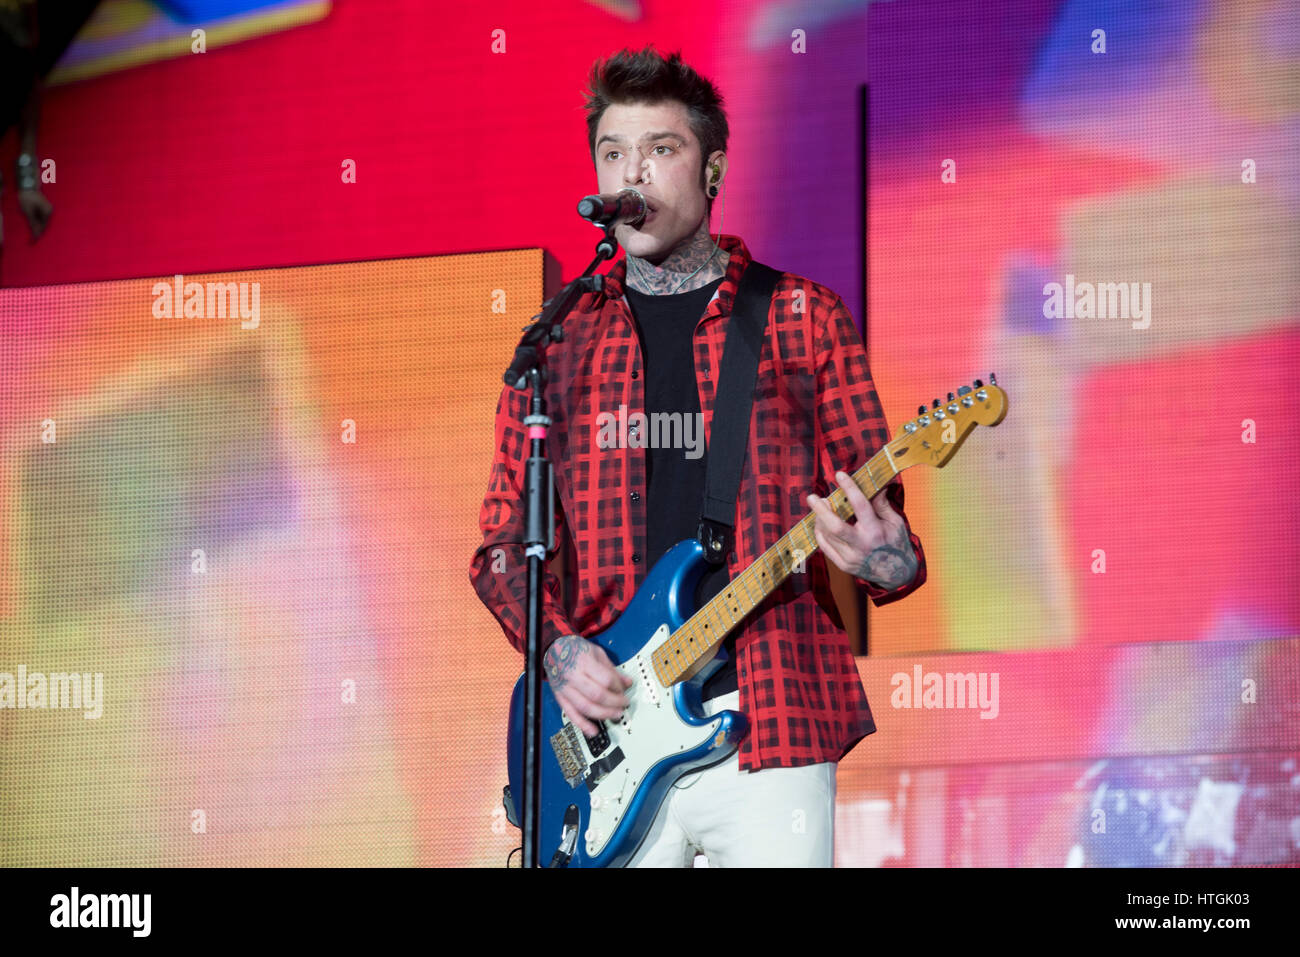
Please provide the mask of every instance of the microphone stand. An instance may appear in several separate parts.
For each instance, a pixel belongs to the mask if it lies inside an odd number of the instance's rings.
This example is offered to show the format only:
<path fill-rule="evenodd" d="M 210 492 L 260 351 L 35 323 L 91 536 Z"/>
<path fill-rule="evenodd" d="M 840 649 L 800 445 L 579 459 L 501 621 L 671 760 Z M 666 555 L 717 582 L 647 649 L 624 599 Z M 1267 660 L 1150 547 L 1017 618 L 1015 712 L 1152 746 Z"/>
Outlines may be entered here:
<path fill-rule="evenodd" d="M 530 412 L 523 420 L 531 446 L 526 465 L 524 492 L 524 552 L 527 559 L 527 634 L 525 656 L 525 690 L 521 821 L 524 867 L 539 867 L 540 834 L 541 728 L 541 630 L 543 619 L 543 588 L 546 554 L 554 547 L 553 470 L 546 454 L 545 439 L 552 420 L 547 414 L 545 399 L 546 351 L 550 343 L 563 341 L 562 321 L 586 292 L 603 290 L 604 274 L 593 275 L 600 262 L 613 258 L 619 246 L 612 233 L 617 222 L 603 226 L 604 236 L 596 245 L 596 256 L 579 277 L 565 285 L 526 329 L 503 381 L 520 391 L 532 387 Z M 568 857 L 557 853 L 550 866 L 567 863 Z"/>

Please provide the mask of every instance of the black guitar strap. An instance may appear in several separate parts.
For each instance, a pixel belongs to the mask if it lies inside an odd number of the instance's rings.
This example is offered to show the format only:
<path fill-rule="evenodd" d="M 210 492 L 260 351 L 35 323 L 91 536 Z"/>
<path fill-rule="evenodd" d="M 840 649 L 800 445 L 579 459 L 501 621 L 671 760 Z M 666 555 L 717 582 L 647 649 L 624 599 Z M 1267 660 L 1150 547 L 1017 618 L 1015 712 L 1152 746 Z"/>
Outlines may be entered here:
<path fill-rule="evenodd" d="M 741 277 L 730 316 L 714 403 L 707 454 L 705 486 L 698 537 L 710 562 L 722 565 L 733 548 L 737 493 L 749 439 L 753 397 L 757 382 L 757 372 L 767 327 L 770 304 L 781 272 L 752 260 Z"/>

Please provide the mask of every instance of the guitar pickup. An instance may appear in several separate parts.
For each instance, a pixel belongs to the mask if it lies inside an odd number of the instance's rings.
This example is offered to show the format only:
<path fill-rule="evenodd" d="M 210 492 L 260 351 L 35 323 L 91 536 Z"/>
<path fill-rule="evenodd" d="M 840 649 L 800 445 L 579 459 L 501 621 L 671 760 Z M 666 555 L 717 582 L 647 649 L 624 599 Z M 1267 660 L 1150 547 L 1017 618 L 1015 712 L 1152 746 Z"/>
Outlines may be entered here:
<path fill-rule="evenodd" d="M 604 722 L 597 722 L 598 731 L 596 736 L 586 737 L 589 752 L 594 757 L 598 757 L 610 746 L 610 739 Z"/>

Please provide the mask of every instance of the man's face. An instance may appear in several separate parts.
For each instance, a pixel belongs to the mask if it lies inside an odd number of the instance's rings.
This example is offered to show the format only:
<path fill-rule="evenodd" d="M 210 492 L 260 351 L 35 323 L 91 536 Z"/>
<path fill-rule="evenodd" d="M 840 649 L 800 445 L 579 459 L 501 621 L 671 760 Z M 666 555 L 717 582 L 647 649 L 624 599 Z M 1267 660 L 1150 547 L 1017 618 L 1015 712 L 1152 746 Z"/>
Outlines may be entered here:
<path fill-rule="evenodd" d="M 628 186 L 638 189 L 647 199 L 647 216 L 637 228 L 623 223 L 613 233 L 629 254 L 657 264 L 684 240 L 694 235 L 707 213 L 707 200 L 700 181 L 702 159 L 699 144 L 690 129 L 686 106 L 674 100 L 653 105 L 610 104 L 598 124 L 595 153 L 599 193 L 615 193 Z"/>

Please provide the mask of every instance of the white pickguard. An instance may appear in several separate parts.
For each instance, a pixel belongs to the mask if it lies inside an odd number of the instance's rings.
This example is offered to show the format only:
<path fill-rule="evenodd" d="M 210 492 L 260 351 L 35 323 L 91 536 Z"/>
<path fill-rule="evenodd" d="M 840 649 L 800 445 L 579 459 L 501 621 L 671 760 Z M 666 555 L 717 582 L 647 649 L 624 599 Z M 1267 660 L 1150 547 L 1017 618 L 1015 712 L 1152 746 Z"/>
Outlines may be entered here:
<path fill-rule="evenodd" d="M 605 721 L 605 728 L 611 743 L 602 754 L 608 755 L 616 748 L 622 748 L 624 759 L 590 793 L 590 810 L 587 833 L 582 836 L 589 856 L 599 856 L 619 825 L 651 768 L 665 757 L 694 749 L 713 737 L 713 748 L 725 744 L 718 730 L 722 715 L 702 726 L 693 726 L 681 721 L 674 706 L 672 689 L 661 686 L 650 664 L 650 653 L 670 636 L 667 624 L 660 627 L 635 656 L 618 666 L 619 671 L 631 677 L 634 683 L 627 690 L 629 705 L 621 722 Z M 582 736 L 578 735 L 588 764 L 594 760 Z"/>

